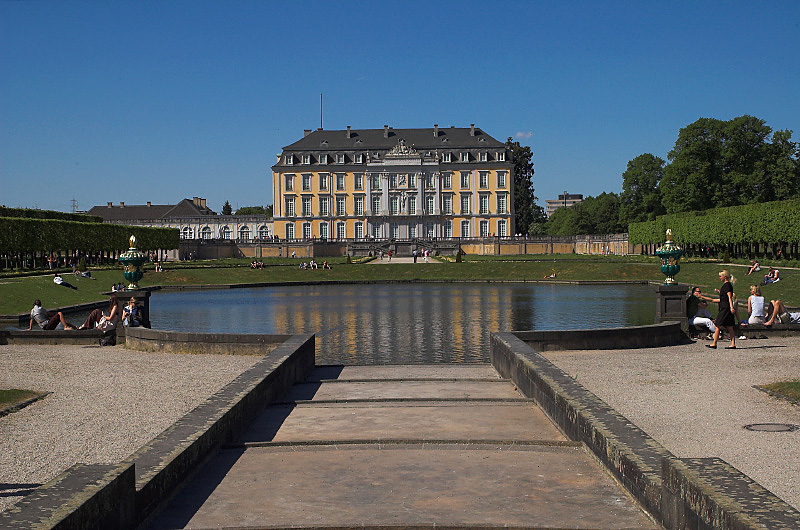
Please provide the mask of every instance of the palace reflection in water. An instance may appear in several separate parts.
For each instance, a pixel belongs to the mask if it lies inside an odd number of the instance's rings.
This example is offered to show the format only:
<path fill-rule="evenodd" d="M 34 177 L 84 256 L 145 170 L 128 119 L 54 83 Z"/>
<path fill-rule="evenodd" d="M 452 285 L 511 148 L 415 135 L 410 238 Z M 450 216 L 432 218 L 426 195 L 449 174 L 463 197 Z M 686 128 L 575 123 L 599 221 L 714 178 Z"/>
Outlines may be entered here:
<path fill-rule="evenodd" d="M 151 317 L 154 329 L 203 332 L 284 334 L 317 333 L 317 364 L 469 363 L 489 361 L 489 332 L 504 330 L 574 329 L 652 324 L 655 305 L 652 290 L 646 285 L 565 285 L 509 283 L 419 283 L 250 288 L 194 292 L 155 293 L 151 300 Z"/>

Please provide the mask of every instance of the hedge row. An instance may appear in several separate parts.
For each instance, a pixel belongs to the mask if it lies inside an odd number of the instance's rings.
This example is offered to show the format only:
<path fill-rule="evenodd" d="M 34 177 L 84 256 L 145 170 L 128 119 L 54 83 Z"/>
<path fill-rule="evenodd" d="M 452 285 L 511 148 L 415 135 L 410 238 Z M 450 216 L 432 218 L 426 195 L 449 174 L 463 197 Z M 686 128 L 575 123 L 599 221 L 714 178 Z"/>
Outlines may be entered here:
<path fill-rule="evenodd" d="M 707 244 L 720 245 L 762 243 L 777 243 L 796 244 L 800 243 L 800 199 L 771 202 L 728 207 L 696 212 L 685 212 L 678 214 L 660 216 L 652 221 L 631 223 L 628 230 L 630 244 L 659 244 L 664 242 L 666 229 L 672 229 L 675 241 L 682 244 Z"/>
<path fill-rule="evenodd" d="M 106 251 L 110 252 L 127 250 L 129 246 L 129 236 L 135 235 L 138 249 L 144 251 L 177 249 L 179 245 L 179 229 L 146 227 L 47 219 L 16 218 L 0 217 L 0 252 L 48 252 L 60 250 Z"/>
<path fill-rule="evenodd" d="M 0 206 L 0 217 L 30 218 L 33 219 L 53 219 L 83 222 L 94 222 L 99 223 L 104 221 L 101 216 L 93 216 L 82 214 L 64 213 L 64 212 L 44 210 L 16 208 L 12 208 Z"/>

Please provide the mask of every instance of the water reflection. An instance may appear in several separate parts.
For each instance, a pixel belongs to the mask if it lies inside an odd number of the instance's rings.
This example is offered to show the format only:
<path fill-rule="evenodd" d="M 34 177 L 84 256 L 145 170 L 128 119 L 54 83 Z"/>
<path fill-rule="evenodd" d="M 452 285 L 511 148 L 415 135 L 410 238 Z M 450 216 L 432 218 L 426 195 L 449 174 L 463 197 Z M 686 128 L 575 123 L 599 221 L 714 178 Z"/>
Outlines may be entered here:
<path fill-rule="evenodd" d="M 510 283 L 498 284 L 386 284 L 256 288 L 193 292 L 155 293 L 151 299 L 151 320 L 155 329 L 231 333 L 317 333 L 317 362 L 321 364 L 458 363 L 489 361 L 489 333 L 497 330 L 574 329 L 649 324 L 653 322 L 654 296 L 650 287 L 639 285 L 610 286 L 604 285 L 578 286 Z"/>

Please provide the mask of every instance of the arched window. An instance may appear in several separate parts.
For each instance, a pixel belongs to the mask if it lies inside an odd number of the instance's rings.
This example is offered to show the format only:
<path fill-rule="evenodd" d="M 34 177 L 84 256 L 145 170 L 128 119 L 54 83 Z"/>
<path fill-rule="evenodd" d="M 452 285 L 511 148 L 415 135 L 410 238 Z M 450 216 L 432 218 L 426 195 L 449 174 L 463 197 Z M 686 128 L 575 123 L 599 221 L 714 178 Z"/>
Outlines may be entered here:
<path fill-rule="evenodd" d="M 249 240 L 250 238 L 251 232 L 249 226 L 240 226 L 239 231 L 238 238 L 242 240 Z"/>
<path fill-rule="evenodd" d="M 268 239 L 270 236 L 269 232 L 269 228 L 265 225 L 264 225 L 259 228 L 259 238 L 264 239 Z"/>
<path fill-rule="evenodd" d="M 212 229 L 208 226 L 206 226 L 201 229 L 200 236 L 200 238 L 205 240 L 212 239 Z"/>
<path fill-rule="evenodd" d="M 221 239 L 227 239 L 227 240 L 231 239 L 231 231 L 230 227 L 226 225 L 226 226 L 221 227 L 220 231 L 220 235 Z"/>
<path fill-rule="evenodd" d="M 194 232 L 192 228 L 187 226 L 188 227 L 183 227 L 181 231 L 181 238 L 184 239 L 193 239 L 194 237 Z"/>

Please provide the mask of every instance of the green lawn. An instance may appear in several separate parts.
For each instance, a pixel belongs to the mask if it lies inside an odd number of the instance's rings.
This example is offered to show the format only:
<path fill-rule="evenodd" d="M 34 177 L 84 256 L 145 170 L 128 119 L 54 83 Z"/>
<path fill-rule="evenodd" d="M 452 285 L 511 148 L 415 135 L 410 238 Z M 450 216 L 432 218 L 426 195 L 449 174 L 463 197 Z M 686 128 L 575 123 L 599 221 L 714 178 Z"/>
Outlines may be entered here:
<path fill-rule="evenodd" d="M 4 410 L 10 408 L 18 406 L 26 401 L 43 395 L 42 393 L 30 390 L 12 389 L 0 389 L 0 410 Z"/>
<path fill-rule="evenodd" d="M 784 382 L 778 382 L 762 386 L 762 388 L 766 389 L 782 397 L 792 400 L 796 402 L 800 402 L 800 381 L 788 381 Z"/>
<path fill-rule="evenodd" d="M 464 263 L 372 264 L 347 264 L 343 258 L 331 259 L 333 270 L 300 270 L 297 266 L 303 259 L 278 258 L 267 261 L 264 269 L 254 270 L 245 265 L 251 261 L 246 259 L 166 264 L 166 272 L 156 273 L 149 269 L 140 283 L 142 287 L 208 284 L 238 284 L 268 282 L 281 283 L 355 281 L 499 281 L 541 280 L 555 271 L 556 281 L 585 280 L 613 281 L 626 280 L 662 282 L 664 277 L 655 258 L 611 256 L 542 255 L 536 256 L 481 257 L 477 259 L 467 256 Z M 0 314 L 15 314 L 29 311 L 35 298 L 40 298 L 47 309 L 85 302 L 105 299 L 101 292 L 110 290 L 112 284 L 123 280 L 121 268 L 114 270 L 92 270 L 95 281 L 65 273 L 64 279 L 80 288 L 76 291 L 53 284 L 52 275 L 0 278 Z M 701 285 L 706 292 L 713 293 L 713 287 L 720 287 L 716 275 L 723 267 L 717 263 L 702 261 L 681 263 L 681 271 L 677 278 L 680 282 Z M 781 269 L 783 279 L 779 283 L 763 287 L 762 292 L 767 300 L 778 298 L 790 306 L 800 306 L 800 270 Z M 739 281 L 735 286 L 736 295 L 746 304 L 750 284 L 759 282 L 762 275 L 747 277 L 745 266 L 729 267 Z"/>

